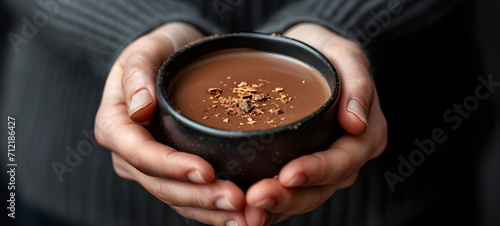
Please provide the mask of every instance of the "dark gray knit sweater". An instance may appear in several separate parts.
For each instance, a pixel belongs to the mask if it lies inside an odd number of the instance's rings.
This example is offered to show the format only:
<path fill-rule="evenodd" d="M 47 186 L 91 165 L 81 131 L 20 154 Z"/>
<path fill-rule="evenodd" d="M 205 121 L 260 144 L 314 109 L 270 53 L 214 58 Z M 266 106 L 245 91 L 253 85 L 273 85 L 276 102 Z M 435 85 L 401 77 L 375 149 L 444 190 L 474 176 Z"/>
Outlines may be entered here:
<path fill-rule="evenodd" d="M 460 140 L 468 135 L 455 133 L 440 116 L 458 100 L 462 102 L 464 95 L 440 93 L 449 80 L 444 80 L 423 90 L 436 90 L 437 94 L 409 95 L 416 105 L 400 103 L 398 109 L 394 95 L 405 95 L 418 89 L 395 88 L 383 82 L 385 78 L 410 87 L 422 85 L 421 81 L 412 76 L 438 77 L 442 75 L 446 78 L 455 76 L 467 78 L 473 93 L 480 71 L 461 76 L 456 74 L 443 75 L 444 69 L 430 70 L 418 69 L 419 65 L 439 65 L 432 62 L 450 56 L 438 50 L 426 54 L 437 55 L 431 63 L 420 57 L 425 54 L 412 47 L 428 41 L 429 33 L 441 31 L 432 26 L 442 24 L 464 1 L 356 0 L 279 0 L 271 1 L 249 0 L 210 0 L 158 1 L 118 0 L 114 1 L 42 0 L 6 3 L 18 23 L 5 38 L 7 56 L 1 84 L 2 120 L 11 115 L 17 119 L 17 173 L 18 215 L 26 225 L 35 225 L 26 214 L 37 214 L 59 221 L 66 225 L 119 226 L 134 225 L 198 225 L 198 223 L 179 216 L 165 204 L 157 200 L 138 184 L 118 177 L 113 170 L 109 151 L 99 146 L 93 137 L 93 124 L 105 81 L 111 66 L 124 47 L 143 34 L 165 23 L 179 21 L 190 23 L 206 34 L 248 31 L 279 33 L 299 22 L 314 22 L 325 26 L 345 37 L 358 43 L 370 56 L 384 109 L 389 121 L 390 135 L 388 149 L 380 158 L 370 162 L 363 168 L 355 185 L 338 192 L 322 206 L 313 212 L 297 216 L 285 221 L 281 225 L 405 225 L 434 217 L 433 213 L 456 205 L 451 201 L 463 194 L 460 189 L 473 190 L 456 178 L 473 178 L 466 167 L 461 172 L 452 170 L 464 165 L 461 160 L 437 154 L 392 189 L 383 173 L 390 172 L 397 174 L 401 155 L 407 160 L 412 150 L 420 148 L 414 139 L 421 141 L 431 136 L 432 129 L 445 126 L 456 144 L 450 143 L 437 147 L 443 154 L 463 145 Z M 469 120 L 460 130 L 478 134 Z M 406 128 L 404 117 L 399 111 L 414 113 Z M 478 110 L 476 118 L 490 115 Z M 461 58 L 454 65 L 469 61 Z M 421 108 L 433 109 L 434 115 Z M 31 220 L 44 219 L 31 215 Z M 467 196 L 465 202 L 469 203 L 471 197 Z M 470 140 L 474 144 L 480 140 Z M 465 85 L 458 86 L 467 90 Z"/>

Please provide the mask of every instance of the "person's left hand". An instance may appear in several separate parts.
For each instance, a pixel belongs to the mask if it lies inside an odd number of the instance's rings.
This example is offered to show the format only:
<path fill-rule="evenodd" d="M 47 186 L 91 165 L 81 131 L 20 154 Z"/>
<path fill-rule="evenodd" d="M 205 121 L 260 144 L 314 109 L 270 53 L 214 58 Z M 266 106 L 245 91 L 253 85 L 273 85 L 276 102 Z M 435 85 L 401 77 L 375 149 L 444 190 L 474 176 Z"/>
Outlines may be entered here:
<path fill-rule="evenodd" d="M 385 148 L 387 140 L 387 124 L 381 109 L 377 93 L 371 76 L 369 72 L 369 63 L 365 54 L 357 45 L 321 26 L 315 24 L 306 23 L 296 25 L 288 30 L 283 35 L 300 40 L 316 48 L 329 59 L 339 72 L 342 85 L 341 98 L 339 102 L 338 119 L 339 124 L 348 132 L 333 143 L 328 150 L 300 157 L 293 160 L 283 167 L 277 178 L 262 180 L 251 186 L 247 192 L 246 199 L 245 217 L 249 225 L 267 225 L 282 221 L 294 215 L 311 211 L 320 206 L 338 190 L 352 185 L 356 180 L 358 171 L 367 161 L 380 155 Z"/>
<path fill-rule="evenodd" d="M 169 22 L 140 37 L 131 43 L 124 49 L 116 60 L 107 78 L 98 112 L 95 121 L 95 136 L 100 145 L 110 150 L 113 168 L 117 175 L 125 179 L 137 182 L 153 195 L 184 217 L 212 225 L 233 225 L 246 226 L 243 209 L 245 205 L 244 192 L 235 184 L 229 181 L 215 179 L 216 174 L 211 164 L 199 156 L 185 152 L 181 152 L 155 140 L 153 135 L 146 128 L 157 109 L 155 86 L 156 74 L 161 65 L 167 58 L 185 45 L 204 36 L 197 28 L 189 24 L 181 22 Z"/>

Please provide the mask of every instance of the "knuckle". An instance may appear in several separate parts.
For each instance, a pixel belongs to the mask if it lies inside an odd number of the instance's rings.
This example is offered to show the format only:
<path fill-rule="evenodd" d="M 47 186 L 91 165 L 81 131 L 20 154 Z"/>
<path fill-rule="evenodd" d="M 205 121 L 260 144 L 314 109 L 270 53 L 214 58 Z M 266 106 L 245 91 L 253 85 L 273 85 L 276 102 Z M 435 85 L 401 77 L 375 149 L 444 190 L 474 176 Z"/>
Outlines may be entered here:
<path fill-rule="evenodd" d="M 366 74 L 366 76 L 356 76 L 356 78 L 350 79 L 345 79 L 347 80 L 344 84 L 352 92 L 354 92 L 361 97 L 359 100 L 368 110 L 372 104 L 374 100 L 375 94 L 375 87 L 373 81 L 366 68 L 360 66 L 356 66 L 352 69 L 351 74 L 361 75 Z"/>
<path fill-rule="evenodd" d="M 318 163 L 314 165 L 321 166 L 331 166 L 331 160 L 323 155 L 324 154 L 314 153 L 313 154 L 306 156 L 303 157 L 306 158 L 311 158 L 311 161 L 305 161 L 303 162 L 307 162 Z M 331 171 L 329 170 L 321 170 L 317 172 L 318 175 L 311 178 L 316 178 L 321 181 L 322 180 L 324 180 L 324 178 L 328 178 L 331 177 Z M 303 170 L 305 167 L 304 163 L 300 166 L 303 167 L 299 170 Z"/>
<path fill-rule="evenodd" d="M 364 50 L 360 48 L 357 44 L 351 41 L 346 41 L 341 45 L 340 49 L 340 53 L 341 53 L 350 58 L 358 60 L 358 64 L 359 63 L 367 68 L 369 68 L 369 61 L 367 56 Z"/>
<path fill-rule="evenodd" d="M 351 177 L 354 174 L 359 170 L 360 164 L 355 156 L 353 156 L 352 152 L 349 151 L 345 148 L 341 147 L 340 146 L 338 150 L 340 155 L 345 155 L 339 159 L 343 159 L 342 164 L 338 164 L 337 171 L 338 172 L 337 176 L 336 181 L 344 181 Z"/>
<path fill-rule="evenodd" d="M 106 138 L 105 140 L 104 135 L 104 134 L 101 128 L 100 129 L 100 124 L 102 123 L 97 124 L 96 122 L 96 125 L 94 127 L 94 135 L 97 142 L 101 145 L 105 145 Z"/>
<path fill-rule="evenodd" d="M 349 80 L 350 85 L 354 85 L 356 86 L 365 88 L 373 94 L 374 90 L 374 86 L 371 75 L 370 74 L 369 69 L 362 65 L 357 64 L 350 67 L 349 75 L 355 75 L 355 77 L 345 78 Z"/>
<path fill-rule="evenodd" d="M 146 78 L 143 76 L 145 76 L 151 73 L 153 73 L 149 64 L 141 54 L 137 54 L 137 55 L 132 56 L 128 59 L 126 65 L 125 63 L 122 79 L 122 86 L 126 88 L 131 87 L 134 82 L 138 80 L 142 80 Z"/>
<path fill-rule="evenodd" d="M 99 113 L 97 118 L 96 116 L 96 120 L 94 126 L 94 135 L 96 140 L 99 144 L 108 148 L 109 148 L 108 140 L 107 140 L 106 136 L 107 132 L 111 130 L 115 124 L 114 120 L 110 118 L 103 118 Z"/>
<path fill-rule="evenodd" d="M 377 147 L 373 153 L 373 155 L 368 159 L 374 159 L 380 156 L 385 150 L 386 145 L 387 141 L 387 139 L 383 139 L 382 143 Z"/>
<path fill-rule="evenodd" d="M 189 196 L 189 200 L 185 200 L 185 203 L 178 203 L 178 205 L 188 205 L 200 208 L 211 209 L 215 209 L 215 201 L 212 197 L 213 197 L 214 191 L 216 189 L 208 190 L 212 187 L 210 185 L 210 188 L 204 187 L 206 188 L 201 188 L 201 190 L 197 190 L 196 192 L 192 192 Z"/>
<path fill-rule="evenodd" d="M 319 184 L 326 185 L 330 185 L 337 184 L 345 182 L 358 173 L 359 170 L 367 159 L 367 157 L 363 156 L 359 156 L 355 154 L 355 152 L 350 151 L 346 148 L 341 146 L 332 147 L 335 153 L 326 155 L 317 153 L 310 155 L 316 158 L 317 165 L 324 166 L 326 170 L 316 171 L 315 177 L 319 179 Z M 331 195 L 327 193 L 324 195 L 328 196 Z"/>
<path fill-rule="evenodd" d="M 181 206 L 183 205 L 179 205 L 179 203 L 175 198 L 169 191 L 168 193 L 168 184 L 164 182 L 160 181 L 159 182 L 155 182 L 151 191 L 153 195 L 166 204 L 170 206 Z"/>
<path fill-rule="evenodd" d="M 325 49 L 328 53 L 332 53 L 333 57 L 337 59 L 354 59 L 361 60 L 360 63 L 362 63 L 366 65 L 365 63 L 369 63 L 365 52 L 358 45 L 353 42 L 349 41 L 342 41 L 340 42 L 332 40 L 332 42 L 325 45 Z"/>
<path fill-rule="evenodd" d="M 203 196 L 196 195 L 192 198 L 194 198 L 194 205 L 199 207 L 213 209 L 215 208 L 215 203 L 213 200 L 209 199 L 207 195 Z"/>
<path fill-rule="evenodd" d="M 173 179 L 184 180 L 188 172 L 187 172 L 186 168 L 194 166 L 194 164 L 193 163 L 189 161 L 185 161 L 184 156 L 185 153 L 176 151 L 165 151 L 160 154 L 159 153 L 158 159 L 160 159 L 165 165 L 170 167 L 162 167 L 160 171 L 158 173 L 162 174 L 162 175 Z M 185 164 L 182 163 L 187 163 Z"/>
<path fill-rule="evenodd" d="M 345 42 L 341 44 L 343 45 L 339 45 L 338 50 L 336 50 L 344 56 L 348 56 L 351 57 L 355 56 L 356 58 L 359 54 L 360 55 L 365 53 L 355 44 L 351 42 Z"/>
<path fill-rule="evenodd" d="M 126 68 L 123 73 L 122 81 L 122 85 L 125 86 L 130 83 L 133 79 L 134 78 L 138 76 L 139 75 L 138 71 L 139 72 L 143 71 L 145 67 L 144 65 L 139 63 L 140 62 L 135 62 L 131 65 L 126 67 Z"/>
<path fill-rule="evenodd" d="M 166 151 L 162 153 L 160 159 L 161 157 L 162 162 L 163 162 L 167 165 L 176 165 L 182 161 L 179 155 L 182 153 L 176 152 Z M 174 175 L 174 173 L 179 171 L 179 168 L 177 167 L 164 167 L 164 173 L 173 177 Z"/>

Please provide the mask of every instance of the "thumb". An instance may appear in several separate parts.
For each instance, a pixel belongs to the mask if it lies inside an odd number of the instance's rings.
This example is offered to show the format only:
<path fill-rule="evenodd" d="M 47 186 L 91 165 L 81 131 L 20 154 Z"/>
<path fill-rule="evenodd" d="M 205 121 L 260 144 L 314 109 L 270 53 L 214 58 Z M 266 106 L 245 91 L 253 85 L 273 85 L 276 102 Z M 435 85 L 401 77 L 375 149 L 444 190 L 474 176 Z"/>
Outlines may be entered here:
<path fill-rule="evenodd" d="M 374 100 L 375 92 L 375 88 L 373 80 L 369 70 L 369 63 L 363 51 L 353 43 L 351 44 L 343 44 L 340 46 L 337 44 L 331 44 L 325 48 L 330 49 L 326 55 L 335 66 L 339 74 L 342 86 L 341 94 L 339 103 L 338 120 L 341 126 L 348 132 L 355 135 L 360 135 L 366 131 L 369 121 L 368 116 Z"/>
<path fill-rule="evenodd" d="M 191 41 L 203 35 L 193 27 L 183 23 L 169 23 L 140 38 L 128 47 L 119 58 L 119 66 L 122 70 L 122 75 L 121 82 L 129 117 L 134 121 L 139 123 L 148 121 L 152 116 L 156 109 L 157 103 L 155 87 L 156 74 L 162 63 L 172 54 Z"/>
<path fill-rule="evenodd" d="M 303 23 L 291 28 L 285 34 L 286 36 L 305 42 L 318 50 L 327 57 L 329 61 L 333 64 L 339 74 L 342 86 L 339 104 L 338 117 L 339 124 L 348 132 L 355 135 L 361 134 L 365 132 L 368 124 L 368 115 L 374 99 L 374 84 L 369 69 L 369 62 L 364 52 L 355 43 L 350 41 L 319 25 L 307 23 Z"/>

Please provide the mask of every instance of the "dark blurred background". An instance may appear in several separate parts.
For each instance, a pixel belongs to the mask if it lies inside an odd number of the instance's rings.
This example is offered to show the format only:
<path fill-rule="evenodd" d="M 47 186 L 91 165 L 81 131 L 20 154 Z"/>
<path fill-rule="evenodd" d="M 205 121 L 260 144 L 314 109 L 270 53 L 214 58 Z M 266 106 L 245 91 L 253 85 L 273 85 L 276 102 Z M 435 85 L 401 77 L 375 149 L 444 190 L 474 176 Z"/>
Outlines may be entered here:
<path fill-rule="evenodd" d="M 466 1 L 451 10 L 447 16 L 428 26 L 416 27 L 415 22 L 430 19 L 430 14 L 424 13 L 410 23 L 403 25 L 407 29 L 418 29 L 417 34 L 405 37 L 378 37 L 368 48 L 377 54 L 370 57 L 376 72 L 375 79 L 389 127 L 389 143 L 385 153 L 372 164 L 377 166 L 367 170 L 376 170 L 380 168 L 397 172 L 399 154 L 407 159 L 411 151 L 417 149 L 414 140 L 430 138 L 431 131 L 436 128 L 443 128 L 448 138 L 446 142 L 436 145 L 436 151 L 424 161 L 404 183 L 397 184 L 396 191 L 390 194 L 388 199 L 403 206 L 426 206 L 430 213 L 426 214 L 416 214 L 413 219 L 402 225 L 427 225 L 431 222 L 435 225 L 500 225 L 500 144 L 500 88 L 496 89 L 486 101 L 482 102 L 477 110 L 470 113 L 470 117 L 464 118 L 459 128 L 454 131 L 443 119 L 443 114 L 455 104 L 463 104 L 467 98 L 474 95 L 474 90 L 479 84 L 478 77 L 486 78 L 491 75 L 493 81 L 500 82 L 500 25 L 500 2 L 496 1 L 478 0 L 480 1 Z M 399 211 L 402 215 L 404 211 L 389 207 L 384 210 L 396 219 Z M 407 199 L 409 192 L 414 199 Z"/>
<path fill-rule="evenodd" d="M 11 29 L 14 19 L 6 5 L 6 1 L 1 1 L 0 4 L 0 41 L 0 51 L 3 58 L 4 57 L 6 50 L 7 45 L 8 47 L 8 42 L 7 35 L 8 33 Z M 0 63 L 0 67 L 3 67 L 3 63 L 1 65 Z M 4 62 L 2 57 L 2 63 L 3 62 Z"/>
<path fill-rule="evenodd" d="M 14 19 L 6 6 L 6 2 L 1 0 L 0 5 L 0 60 L 0 72 L 4 71 L 5 54 L 6 48 L 10 47 L 8 45 L 7 33 L 11 30 L 12 24 Z M 9 199 L 7 187 L 7 183 L 3 183 L 8 181 L 6 177 L 5 167 L 6 161 L 5 161 L 7 154 L 3 151 L 7 151 L 2 143 L 2 152 L 0 160 L 1 168 L 1 173 L 0 177 L 2 182 L 0 187 L 1 195 L 1 200 L 5 200 Z M 14 221 L 6 216 L 8 213 L 6 208 L 7 202 L 2 201 L 2 207 L 1 215 L 0 219 L 1 225 L 10 226 Z M 4 77 L 3 73 L 0 77 L 0 82 L 3 83 L 5 75 Z M 3 92 L 0 91 L 0 100 Z M 0 106 L 3 108 L 3 102 Z"/>

